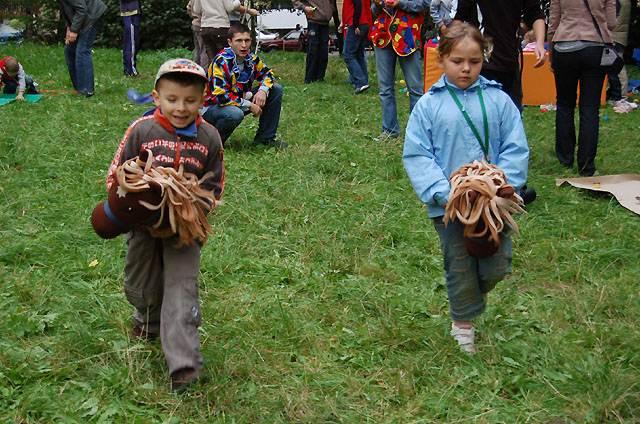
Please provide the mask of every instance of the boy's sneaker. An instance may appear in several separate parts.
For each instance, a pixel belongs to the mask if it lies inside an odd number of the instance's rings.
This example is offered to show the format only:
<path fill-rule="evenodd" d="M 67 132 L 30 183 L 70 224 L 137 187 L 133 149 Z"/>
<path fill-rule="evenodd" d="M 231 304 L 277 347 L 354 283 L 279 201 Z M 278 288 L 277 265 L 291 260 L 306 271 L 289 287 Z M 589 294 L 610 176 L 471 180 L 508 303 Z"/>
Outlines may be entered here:
<path fill-rule="evenodd" d="M 134 324 L 130 332 L 131 339 L 138 339 L 146 341 L 151 341 L 157 339 L 158 334 L 154 333 L 150 333 L 147 328 L 137 324 Z"/>
<path fill-rule="evenodd" d="M 178 370 L 171 374 L 171 390 L 176 393 L 180 393 L 184 391 L 198 380 L 199 376 L 199 371 L 193 368 L 189 367 Z"/>
<path fill-rule="evenodd" d="M 360 87 L 357 87 L 355 90 L 355 94 L 360 94 L 364 92 L 365 91 L 370 88 L 370 85 L 368 84 L 366 84 Z"/>
<path fill-rule="evenodd" d="M 472 327 L 467 329 L 458 327 L 452 322 L 452 327 L 450 333 L 458 343 L 462 351 L 469 354 L 474 354 L 477 352 L 474 341 L 475 335 L 474 328 Z"/>

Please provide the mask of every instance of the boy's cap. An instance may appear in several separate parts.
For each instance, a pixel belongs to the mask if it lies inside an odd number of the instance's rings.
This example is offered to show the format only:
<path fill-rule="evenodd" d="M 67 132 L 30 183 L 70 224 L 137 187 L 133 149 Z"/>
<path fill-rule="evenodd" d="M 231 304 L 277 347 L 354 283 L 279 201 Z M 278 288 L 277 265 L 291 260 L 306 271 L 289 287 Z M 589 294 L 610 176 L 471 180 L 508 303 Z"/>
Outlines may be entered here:
<path fill-rule="evenodd" d="M 155 86 L 159 79 L 165 75 L 171 73 L 189 73 L 202 78 L 205 82 L 208 80 L 206 71 L 199 65 L 191 60 L 182 58 L 172 59 L 165 62 L 161 65 L 157 73 L 154 83 Z"/>

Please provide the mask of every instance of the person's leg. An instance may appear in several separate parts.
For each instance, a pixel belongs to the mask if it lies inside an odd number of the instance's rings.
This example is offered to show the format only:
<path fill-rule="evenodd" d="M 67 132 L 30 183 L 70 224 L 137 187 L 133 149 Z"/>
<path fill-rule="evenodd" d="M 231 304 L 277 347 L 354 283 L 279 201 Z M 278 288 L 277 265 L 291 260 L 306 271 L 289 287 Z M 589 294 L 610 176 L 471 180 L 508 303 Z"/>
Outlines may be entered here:
<path fill-rule="evenodd" d="M 135 45 L 135 38 L 133 20 L 132 21 L 133 16 L 123 16 L 123 42 L 122 47 L 123 67 L 123 71 L 126 76 L 133 76 L 137 75 L 137 70 L 136 72 L 134 63 Z"/>
<path fill-rule="evenodd" d="M 510 236 L 503 233 L 500 236 L 501 243 L 499 249 L 494 255 L 484 258 L 478 260 L 478 271 L 480 291 L 485 294 L 491 291 L 499 281 L 503 280 L 511 271 L 512 255 L 512 242 Z"/>
<path fill-rule="evenodd" d="M 555 145 L 556 155 L 560 163 L 566 167 L 573 167 L 576 139 L 574 119 L 574 114 L 577 96 L 577 90 L 579 75 L 579 65 L 575 65 L 576 55 L 572 52 L 562 53 L 554 51 L 553 55 L 554 77 L 555 81 L 557 110 L 556 112 Z"/>
<path fill-rule="evenodd" d="M 319 34 L 321 25 L 313 22 L 308 22 L 307 43 L 307 49 L 305 73 L 304 83 L 306 84 L 311 83 L 317 80 L 319 64 L 320 32 Z"/>
<path fill-rule="evenodd" d="M 578 147 L 577 155 L 578 169 L 579 174 L 583 176 L 592 176 L 596 170 L 595 161 L 598 141 L 600 96 L 605 78 L 605 73 L 599 63 L 602 52 L 602 48 L 598 47 L 589 47 L 580 51 L 581 65 L 579 108 L 580 123 L 579 124 Z"/>
<path fill-rule="evenodd" d="M 189 369 L 196 371 L 195 378 L 202 367 L 203 362 L 200 347 L 198 328 L 201 322 L 201 318 L 198 294 L 198 280 L 200 257 L 200 246 L 197 242 L 190 246 L 177 247 L 177 238 L 161 239 L 163 248 L 164 278 L 164 293 L 161 310 L 160 333 L 162 347 L 169 371 L 172 375 L 180 370 Z"/>
<path fill-rule="evenodd" d="M 9 80 L 4 83 L 3 89 L 3 93 L 6 94 L 15 94 L 17 90 L 18 86 L 17 82 Z"/>
<path fill-rule="evenodd" d="M 255 141 L 259 143 L 268 142 L 275 139 L 279 123 L 283 93 L 283 87 L 279 84 L 275 83 L 270 90 L 265 106 L 263 108 L 259 121 L 259 126 L 255 136 Z"/>
<path fill-rule="evenodd" d="M 481 290 L 478 272 L 478 260 L 470 256 L 464 247 L 463 234 L 464 226 L 457 221 L 450 222 L 445 226 L 441 217 L 433 219 L 435 228 L 438 233 L 443 254 L 448 297 L 451 316 L 454 321 L 468 322 L 480 315 L 485 309 L 485 299 Z"/>
<path fill-rule="evenodd" d="M 347 28 L 347 32 L 344 41 L 344 50 L 343 55 L 346 66 L 350 75 L 350 80 L 356 90 L 357 89 L 363 86 L 367 83 L 361 69 L 361 65 L 357 58 L 361 42 L 359 36 L 355 34 L 355 30 L 351 26 Z"/>
<path fill-rule="evenodd" d="M 622 99 L 623 94 L 624 94 L 622 90 L 620 74 L 612 71 L 607 73 L 608 81 L 608 86 L 606 99 L 614 102 Z M 623 55 L 624 51 L 624 46 L 616 42 L 615 47 L 617 52 Z"/>
<path fill-rule="evenodd" d="M 217 55 L 219 51 L 226 47 L 227 47 L 227 35 L 229 28 L 221 28 L 201 27 L 201 34 L 204 45 L 209 62 Z"/>
<path fill-rule="evenodd" d="M 227 140 L 244 118 L 245 114 L 238 106 L 222 106 L 214 105 L 207 109 L 203 116 L 204 119 L 218 129 L 223 143 Z"/>
<path fill-rule="evenodd" d="M 64 52 L 65 60 L 68 70 L 69 74 L 74 90 L 78 91 L 79 89 L 77 72 L 76 67 L 76 62 L 77 42 L 75 43 L 65 44 L 64 48 Z"/>
<path fill-rule="evenodd" d="M 146 230 L 133 230 L 127 236 L 127 250 L 125 262 L 125 276 L 124 289 L 127 300 L 135 307 L 133 318 L 134 325 L 141 330 L 140 334 L 146 337 L 154 337 L 160 335 L 160 315 L 163 296 L 163 277 L 162 246 L 160 240 L 152 237 Z"/>
<path fill-rule="evenodd" d="M 324 80 L 328 63 L 328 57 L 329 49 L 328 45 L 329 41 L 329 25 L 319 25 L 319 35 L 318 58 L 318 63 L 316 76 L 316 80 L 320 81 Z"/>
<path fill-rule="evenodd" d="M 424 93 L 423 89 L 422 66 L 422 61 L 420 53 L 417 51 L 408 56 L 399 57 L 399 61 L 405 78 L 409 95 L 410 106 L 409 111 L 411 112 L 420 98 Z"/>
<path fill-rule="evenodd" d="M 390 45 L 384 48 L 375 48 L 375 55 L 380 97 L 382 112 L 382 131 L 394 136 L 398 136 L 400 132 L 397 117 L 397 111 L 395 93 L 395 65 L 397 56 Z"/>
<path fill-rule="evenodd" d="M 358 48 L 356 52 L 356 59 L 360 66 L 361 71 L 365 82 L 365 86 L 369 84 L 368 68 L 365 49 L 368 42 L 368 25 L 360 25 L 360 35 L 359 39 Z"/>
<path fill-rule="evenodd" d="M 38 94 L 37 85 L 33 79 L 30 75 L 26 75 L 25 78 L 25 94 Z"/>
<path fill-rule="evenodd" d="M 76 63 L 77 81 L 78 85 L 77 89 L 80 94 L 87 96 L 91 96 L 95 93 L 94 80 L 94 70 L 92 56 L 92 50 L 97 34 L 97 23 L 92 26 L 83 32 L 78 34 L 76 52 Z"/>

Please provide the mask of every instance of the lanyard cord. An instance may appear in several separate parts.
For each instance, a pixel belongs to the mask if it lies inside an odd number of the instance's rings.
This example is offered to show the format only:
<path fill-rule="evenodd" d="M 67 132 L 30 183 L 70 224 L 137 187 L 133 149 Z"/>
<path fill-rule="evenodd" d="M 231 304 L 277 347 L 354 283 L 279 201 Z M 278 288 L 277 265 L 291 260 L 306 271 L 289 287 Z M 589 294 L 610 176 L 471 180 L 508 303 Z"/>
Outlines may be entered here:
<path fill-rule="evenodd" d="M 446 87 L 449 93 L 468 124 L 483 151 L 485 160 L 489 162 L 488 156 L 489 150 L 489 129 L 487 115 L 482 92 L 482 88 L 478 85 L 477 90 L 483 118 L 484 136 L 484 141 L 481 139 L 480 134 L 452 88 L 446 83 Z"/>

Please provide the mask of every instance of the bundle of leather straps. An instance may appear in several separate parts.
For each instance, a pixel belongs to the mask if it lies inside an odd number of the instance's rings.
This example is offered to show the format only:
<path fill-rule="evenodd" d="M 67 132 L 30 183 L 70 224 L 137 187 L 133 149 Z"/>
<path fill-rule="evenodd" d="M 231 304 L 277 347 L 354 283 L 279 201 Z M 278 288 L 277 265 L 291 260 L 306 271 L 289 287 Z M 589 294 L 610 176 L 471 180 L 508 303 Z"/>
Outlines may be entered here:
<path fill-rule="evenodd" d="M 152 189 L 159 191 L 160 201 L 154 204 L 140 200 L 139 204 L 149 210 L 158 212 L 156 221 L 146 226 L 153 236 L 163 238 L 177 235 L 179 239 L 178 245 L 190 245 L 197 241 L 204 244 L 211 229 L 207 216 L 208 212 L 215 206 L 216 201 L 211 190 L 206 190 L 199 185 L 214 174 L 210 172 L 198 179 L 194 174 L 184 172 L 184 168 L 181 164 L 178 170 L 167 167 L 153 167 L 153 156 L 150 151 L 146 151 L 146 155 L 129 160 L 118 167 L 115 173 L 119 191 L 135 193 Z"/>
<path fill-rule="evenodd" d="M 501 245 L 500 234 L 507 227 L 518 234 L 518 226 L 511 214 L 524 212 L 522 198 L 516 193 L 514 187 L 508 184 L 504 172 L 494 165 L 485 162 L 475 161 L 461 167 L 453 173 L 450 179 L 451 185 L 451 192 L 445 209 L 444 224 L 457 220 L 464 226 L 463 235 L 466 249 L 471 256 L 478 257 L 485 257 L 493 255 Z"/>

